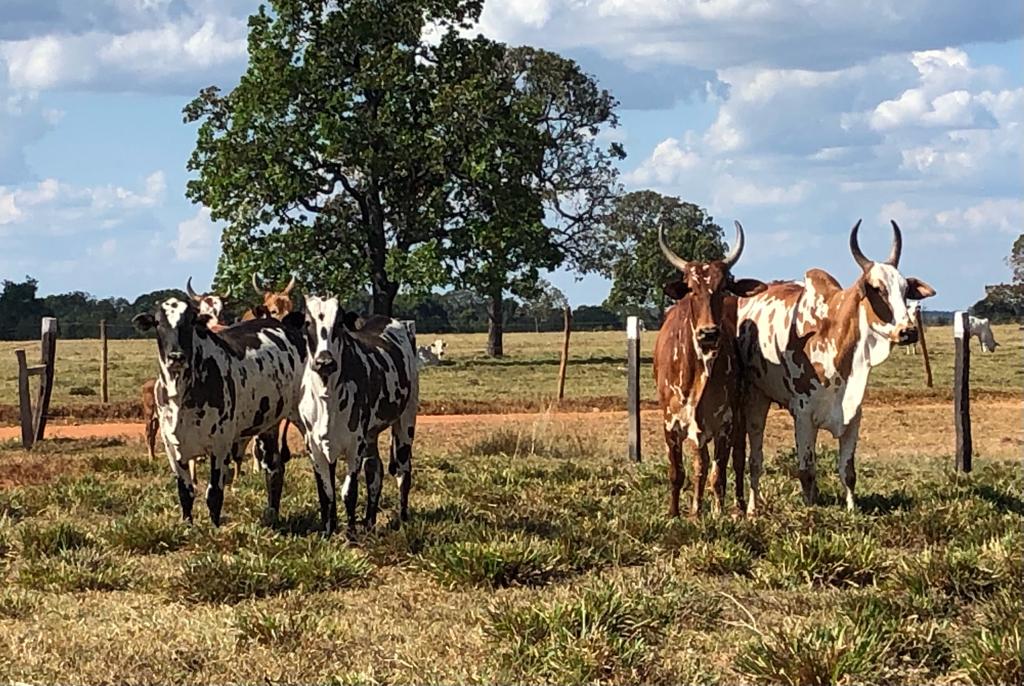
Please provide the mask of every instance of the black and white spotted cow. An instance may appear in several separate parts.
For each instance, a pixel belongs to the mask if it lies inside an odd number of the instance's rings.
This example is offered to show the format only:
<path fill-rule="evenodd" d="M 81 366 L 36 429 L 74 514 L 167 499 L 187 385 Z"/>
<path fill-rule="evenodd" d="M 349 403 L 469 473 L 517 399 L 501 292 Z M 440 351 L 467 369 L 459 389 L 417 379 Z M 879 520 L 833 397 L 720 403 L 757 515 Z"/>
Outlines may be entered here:
<path fill-rule="evenodd" d="M 211 472 L 206 499 L 213 524 L 220 525 L 227 463 L 234 456 L 239 455 L 250 438 L 275 431 L 282 418 L 296 418 L 306 351 L 299 314 L 283 322 L 267 319 L 249 321 L 214 332 L 210 327 L 211 318 L 201 314 L 196 304 L 171 298 L 157 306 L 154 312 L 137 315 L 133 321 L 140 330 L 156 329 L 160 371 L 155 391 L 158 418 L 168 457 L 176 477 L 183 519 L 191 522 L 195 488 L 187 464 L 196 455 L 209 455 Z M 274 464 L 264 464 L 268 488 L 268 506 L 274 515 L 278 511 L 283 483 L 283 464 L 278 453 L 265 457 Z"/>
<path fill-rule="evenodd" d="M 335 479 L 337 461 L 344 456 L 347 472 L 341 489 L 347 515 L 349 536 L 355 532 L 359 471 L 365 474 L 367 489 L 365 523 L 368 530 L 375 525 L 384 475 L 378 449 L 378 439 L 381 432 L 391 427 L 391 451 L 388 470 L 397 480 L 399 491 L 399 518 L 404 521 L 409 517 L 408 499 L 411 482 L 411 460 L 418 400 L 418 378 L 415 338 L 399 321 L 377 316 L 360 322 L 360 326 L 343 312 L 335 298 L 306 297 L 306 336 L 308 348 L 299 408 L 300 422 L 314 467 L 324 531 L 329 534 L 337 529 L 337 509 Z"/>

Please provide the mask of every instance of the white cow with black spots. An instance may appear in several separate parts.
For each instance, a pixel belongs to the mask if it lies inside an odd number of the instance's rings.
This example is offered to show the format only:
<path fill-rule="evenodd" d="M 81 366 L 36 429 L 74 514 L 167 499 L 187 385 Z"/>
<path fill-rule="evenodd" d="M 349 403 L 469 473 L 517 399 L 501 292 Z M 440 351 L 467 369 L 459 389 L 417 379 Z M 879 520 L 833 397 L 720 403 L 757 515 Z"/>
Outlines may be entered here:
<path fill-rule="evenodd" d="M 168 457 L 176 477 L 183 519 L 191 521 L 195 487 L 187 465 L 197 455 L 209 455 L 211 472 L 206 498 L 212 523 L 220 525 L 228 460 L 239 454 L 249 438 L 275 432 L 281 419 L 297 417 L 301 377 L 306 355 L 299 315 L 282 323 L 268 318 L 246 322 L 214 332 L 210 327 L 211 318 L 201 314 L 195 303 L 171 298 L 160 304 L 152 313 L 139 314 L 132 320 L 141 331 L 156 329 L 160 371 L 155 390 L 158 421 Z M 272 450 L 265 465 L 268 488 L 268 506 L 274 515 L 279 509 L 284 470 L 278 452 Z"/>
<path fill-rule="evenodd" d="M 447 342 L 438 337 L 430 346 L 421 346 L 417 348 L 418 367 L 421 369 L 425 367 L 440 365 L 446 355 Z"/>
<path fill-rule="evenodd" d="M 341 490 L 346 510 L 349 536 L 355 532 L 359 474 L 365 473 L 367 492 L 365 523 L 367 530 L 375 526 L 384 470 L 377 450 L 380 432 L 391 429 L 391 449 L 388 472 L 397 478 L 399 490 L 399 518 L 406 521 L 409 515 L 408 498 L 411 485 L 412 451 L 418 402 L 418 378 L 415 338 L 399 321 L 382 317 L 370 318 L 357 328 L 348 321 L 336 298 L 306 297 L 306 338 L 308 347 L 299 408 L 300 421 L 314 468 L 324 530 L 328 535 L 337 529 L 336 465 L 340 458 L 347 469 Z"/>

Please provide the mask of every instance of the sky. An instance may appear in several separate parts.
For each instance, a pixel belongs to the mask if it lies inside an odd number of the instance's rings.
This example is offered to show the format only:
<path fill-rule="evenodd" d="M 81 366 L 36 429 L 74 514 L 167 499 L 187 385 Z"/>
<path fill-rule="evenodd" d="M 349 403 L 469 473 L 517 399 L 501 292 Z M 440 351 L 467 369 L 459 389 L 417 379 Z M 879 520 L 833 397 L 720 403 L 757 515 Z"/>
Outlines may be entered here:
<path fill-rule="evenodd" d="M 926 280 L 939 294 L 925 303 L 932 309 L 964 309 L 984 295 L 984 285 L 1009 279 L 1004 259 L 1024 223 L 1021 149 L 1024 112 L 1024 5 L 1018 0 L 862 0 L 487 0 L 479 30 L 495 39 L 551 49 L 576 60 L 620 100 L 620 128 L 602 135 L 624 142 L 629 157 L 620 165 L 626 190 L 650 188 L 703 206 L 732 238 L 732 221 L 741 220 L 748 240 L 736 276 L 798 280 L 810 267 L 824 268 L 848 285 L 858 273 L 848 249 L 849 228 L 862 217 L 861 244 L 868 256 L 887 256 L 893 218 L 904 231 L 902 273 Z M 185 199 L 186 163 L 195 141 L 195 127 L 182 123 L 181 108 L 204 86 L 232 87 L 246 67 L 246 17 L 259 6 L 258 0 L 0 0 L 0 279 L 37 278 L 43 294 L 76 290 L 131 298 L 157 288 L 182 287 L 188 275 L 201 290 L 213 279 L 220 235 L 207 210 Z M 549 277 L 576 305 L 601 303 L 610 287 L 603 279 L 558 272 Z"/>

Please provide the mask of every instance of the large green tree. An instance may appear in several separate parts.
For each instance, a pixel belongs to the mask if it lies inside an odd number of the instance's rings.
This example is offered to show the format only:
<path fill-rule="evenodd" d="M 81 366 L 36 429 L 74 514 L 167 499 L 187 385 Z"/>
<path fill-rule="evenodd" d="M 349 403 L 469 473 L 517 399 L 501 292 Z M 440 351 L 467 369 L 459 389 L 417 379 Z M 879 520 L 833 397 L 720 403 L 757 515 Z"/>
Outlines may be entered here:
<path fill-rule="evenodd" d="M 662 288 L 675 274 L 675 270 L 664 258 L 658 245 L 658 231 L 663 225 L 667 241 L 677 254 L 687 260 L 710 260 L 723 258 L 725 251 L 722 230 L 702 208 L 675 197 L 665 196 L 649 190 L 627 193 L 616 201 L 613 210 L 604 217 L 601 271 L 613 284 L 604 306 L 622 314 L 661 312 L 668 302 Z"/>
<path fill-rule="evenodd" d="M 437 254 L 448 207 L 450 153 L 437 107 L 443 73 L 437 63 L 461 58 L 471 51 L 470 41 L 459 33 L 478 18 L 482 0 L 272 0 L 249 19 L 249 64 L 238 85 L 229 94 L 208 87 L 184 109 L 185 121 L 199 123 L 196 146 L 188 165 L 199 176 L 188 183 L 188 197 L 211 208 L 213 219 L 226 220 L 217 287 L 244 288 L 254 270 L 282 283 L 289 272 L 299 274 L 309 290 L 325 290 L 348 298 L 370 284 L 372 312 L 389 314 L 400 284 L 426 290 L 444 280 Z"/>
<path fill-rule="evenodd" d="M 447 262 L 457 286 L 477 292 L 488 299 L 488 355 L 502 356 L 506 296 L 528 297 L 535 289 L 541 272 L 566 264 L 580 272 L 595 269 L 600 218 L 618 191 L 615 162 L 626 155 L 620 144 L 602 144 L 597 134 L 617 124 L 615 99 L 572 61 L 550 52 L 527 47 L 510 48 L 489 42 L 474 53 L 487 59 L 471 63 L 481 71 L 459 82 L 476 95 L 472 116 L 464 120 L 453 112 L 457 127 L 448 140 L 459 141 L 466 151 L 459 171 L 458 210 L 453 217 L 455 224 L 444 246 Z"/>

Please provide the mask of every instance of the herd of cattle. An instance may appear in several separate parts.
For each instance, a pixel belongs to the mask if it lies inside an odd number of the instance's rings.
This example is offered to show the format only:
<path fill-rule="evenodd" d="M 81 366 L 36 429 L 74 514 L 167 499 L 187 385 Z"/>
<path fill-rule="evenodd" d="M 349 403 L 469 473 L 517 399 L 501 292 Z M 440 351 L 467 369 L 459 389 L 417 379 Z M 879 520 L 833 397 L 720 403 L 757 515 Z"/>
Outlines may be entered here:
<path fill-rule="evenodd" d="M 823 428 L 839 439 L 838 470 L 848 510 L 855 507 L 856 472 L 854 463 L 864 395 L 870 370 L 887 359 L 893 345 L 912 345 L 918 341 L 917 317 L 909 305 L 936 294 L 924 281 L 899 273 L 903 237 L 895 221 L 890 254 L 881 263 L 867 258 L 858 245 L 859 220 L 850 232 L 850 252 L 863 273 L 845 290 L 831 275 L 820 269 L 807 270 L 803 282 L 735 279 L 731 273 L 744 247 L 743 227 L 736 222 L 736 242 L 725 259 L 709 262 L 686 261 L 674 253 L 659 232 L 660 248 L 679 275 L 664 286 L 666 295 L 677 301 L 668 311 L 655 346 L 654 371 L 669 457 L 670 515 L 678 515 L 684 450 L 692 461 L 694 491 L 689 514 L 696 516 L 700 511 L 712 449 L 711 479 L 716 512 L 724 507 L 728 461 L 731 455 L 735 479 L 735 514 L 755 515 L 762 506 L 759 485 L 763 462 L 763 439 L 768 411 L 773 402 L 787 409 L 794 419 L 798 471 L 805 502 L 813 505 L 817 497 L 815 446 L 818 431 Z M 986 352 L 997 346 L 986 320 L 972 320 L 970 333 L 979 337 Z M 749 441 L 749 497 L 744 503 L 744 481 Z"/>
<path fill-rule="evenodd" d="M 438 363 L 446 353 L 442 339 L 417 350 L 414 333 L 398 320 L 344 312 L 336 298 L 306 297 L 304 312 L 293 311 L 294 278 L 283 291 L 263 290 L 253 276 L 253 285 L 264 301 L 231 326 L 222 324 L 223 298 L 195 293 L 189 279 L 186 300 L 171 298 L 133 320 L 140 330 L 156 329 L 160 376 L 142 388 L 150 456 L 159 431 L 175 475 L 182 516 L 191 522 L 195 490 L 195 459 L 208 456 L 211 471 L 205 499 L 214 525 L 220 524 L 225 488 L 240 470 L 247 445 L 254 441 L 254 457 L 267 482 L 267 518 L 278 515 L 288 454 L 287 423 L 298 425 L 313 464 L 323 530 L 329 534 L 337 530 L 336 466 L 340 460 L 346 469 L 341 489 L 349 534 L 355 532 L 359 474 L 365 478 L 367 494 L 364 524 L 375 526 L 384 473 L 377 442 L 382 431 L 392 431 L 388 472 L 398 480 L 400 521 L 408 518 L 420 367 Z M 858 245 L 859 220 L 850 233 L 850 249 L 862 275 L 846 290 L 824 270 L 810 269 L 802 282 L 737 279 L 731 274 L 744 249 L 744 232 L 737 221 L 735 243 L 725 259 L 708 262 L 687 261 L 675 254 L 659 231 L 660 249 L 678 273 L 663 289 L 676 302 L 667 311 L 654 348 L 654 372 L 669 460 L 669 515 L 678 516 L 684 451 L 692 461 L 694 491 L 689 514 L 699 515 L 710 465 L 715 512 L 724 507 L 729 457 L 735 474 L 736 514 L 755 515 L 762 506 L 759 488 L 766 417 L 773 402 L 785 407 L 794 418 L 799 475 L 806 503 L 816 501 L 815 444 L 819 428 L 839 439 L 838 469 L 848 509 L 855 508 L 855 455 L 865 389 L 871 368 L 884 362 L 894 345 L 911 346 L 918 340 L 916 302 L 936 294 L 926 282 L 900 274 L 901 231 L 894 221 L 891 253 L 881 263 L 866 258 Z M 972 331 L 988 352 L 997 346 L 986 320 L 972 320 Z M 744 471 L 749 471 L 749 499 L 744 499 Z"/>

